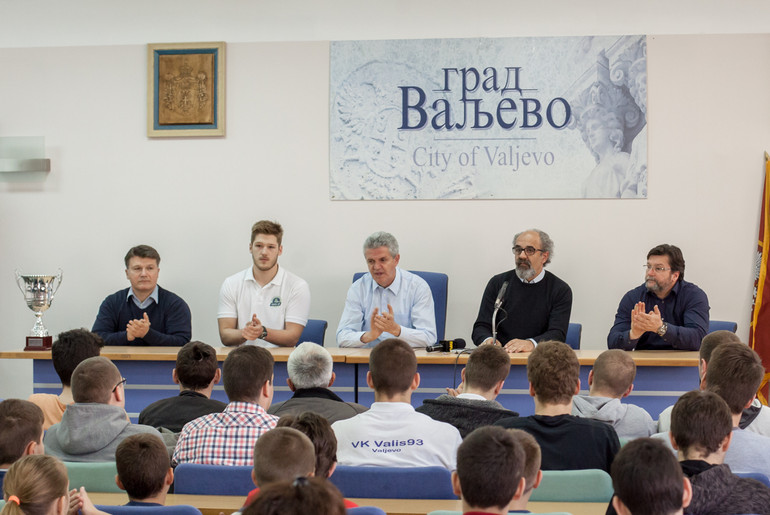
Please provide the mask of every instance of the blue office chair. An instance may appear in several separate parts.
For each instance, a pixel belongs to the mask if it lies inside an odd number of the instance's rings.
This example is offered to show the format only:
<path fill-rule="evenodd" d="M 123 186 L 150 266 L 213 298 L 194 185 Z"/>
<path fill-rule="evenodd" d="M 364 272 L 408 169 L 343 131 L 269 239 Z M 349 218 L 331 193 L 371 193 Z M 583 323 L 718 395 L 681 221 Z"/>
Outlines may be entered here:
<path fill-rule="evenodd" d="M 308 319 L 306 326 L 305 326 L 297 344 L 308 341 L 316 343 L 324 347 L 325 334 L 328 324 L 326 320 Z"/>
<path fill-rule="evenodd" d="M 97 509 L 112 515 L 201 515 L 201 511 L 193 506 L 187 505 L 151 506 L 123 506 L 101 505 L 96 505 Z"/>
<path fill-rule="evenodd" d="M 209 465 L 189 463 L 181 463 L 175 468 L 174 494 L 215 495 L 232 495 L 245 496 L 256 487 L 251 479 L 252 466 L 237 466 Z"/>
<path fill-rule="evenodd" d="M 346 510 L 348 515 L 386 515 L 385 511 L 378 507 L 372 506 L 359 506 L 361 507 L 349 508 Z"/>
<path fill-rule="evenodd" d="M 448 278 L 447 274 L 434 272 L 414 271 L 410 271 L 425 280 L 429 285 L 433 297 L 436 323 L 437 336 L 438 340 L 445 340 L 445 333 L 447 306 L 448 288 Z M 365 274 L 364 272 L 358 272 L 353 275 L 353 283 Z"/>
<path fill-rule="evenodd" d="M 338 465 L 329 480 L 348 498 L 429 499 L 457 499 L 452 488 L 450 471 L 442 467 L 408 467 L 410 468 L 347 466 Z"/>
<path fill-rule="evenodd" d="M 566 339 L 565 343 L 571 347 L 572 349 L 579 350 L 581 341 L 582 329 L 582 324 L 578 323 L 569 323 L 568 330 L 566 335 Z"/>
<path fill-rule="evenodd" d="M 709 323 L 708 333 L 714 332 L 718 330 L 725 330 L 730 331 L 734 333 L 737 331 L 737 322 L 727 321 L 710 320 Z"/>
<path fill-rule="evenodd" d="M 754 479 L 759 481 L 770 488 L 770 478 L 764 474 L 755 472 L 737 472 L 734 474 L 740 477 Z"/>
<path fill-rule="evenodd" d="M 610 502 L 614 492 L 610 475 L 603 470 L 595 469 L 587 469 L 583 470 L 544 470 L 542 480 L 538 488 L 534 489 L 530 501 L 537 502 Z"/>

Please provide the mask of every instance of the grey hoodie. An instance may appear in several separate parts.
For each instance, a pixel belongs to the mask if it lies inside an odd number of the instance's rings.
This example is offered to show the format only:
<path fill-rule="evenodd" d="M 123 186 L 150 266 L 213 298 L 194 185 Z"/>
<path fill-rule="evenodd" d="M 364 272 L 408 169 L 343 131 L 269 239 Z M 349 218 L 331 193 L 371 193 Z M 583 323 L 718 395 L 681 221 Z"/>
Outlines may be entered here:
<path fill-rule="evenodd" d="M 596 397 L 585 395 L 578 395 L 573 397 L 573 405 L 572 414 L 576 416 L 598 420 L 610 423 L 616 431 L 619 438 L 629 439 L 649 436 L 656 432 L 657 426 L 647 411 L 640 407 L 632 404 L 621 403 L 618 398 Z"/>
<path fill-rule="evenodd" d="M 123 408 L 106 404 L 92 403 L 76 403 L 68 406 L 63 415 L 61 422 L 50 427 L 44 437 L 45 452 L 64 461 L 89 462 L 106 461 L 115 461 L 115 449 L 123 439 L 134 434 L 145 433 L 160 434 L 157 430 L 149 426 L 130 423 Z"/>

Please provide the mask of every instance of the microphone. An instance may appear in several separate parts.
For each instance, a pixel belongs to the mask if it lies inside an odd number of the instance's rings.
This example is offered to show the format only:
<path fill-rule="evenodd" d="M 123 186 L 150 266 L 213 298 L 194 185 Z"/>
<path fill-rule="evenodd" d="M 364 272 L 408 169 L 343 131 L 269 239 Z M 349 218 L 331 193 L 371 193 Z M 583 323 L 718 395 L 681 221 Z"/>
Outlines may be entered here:
<path fill-rule="evenodd" d="M 505 281 L 502 285 L 499 291 L 494 304 L 494 309 L 496 310 L 500 309 L 501 306 L 503 301 L 503 297 L 506 290 L 508 286 L 508 281 Z"/>
<path fill-rule="evenodd" d="M 453 340 L 440 340 L 437 344 L 430 346 L 426 347 L 426 352 L 433 352 L 437 351 L 444 352 L 449 352 L 455 349 L 463 349 L 467 346 L 465 340 L 461 338 L 458 338 Z"/>

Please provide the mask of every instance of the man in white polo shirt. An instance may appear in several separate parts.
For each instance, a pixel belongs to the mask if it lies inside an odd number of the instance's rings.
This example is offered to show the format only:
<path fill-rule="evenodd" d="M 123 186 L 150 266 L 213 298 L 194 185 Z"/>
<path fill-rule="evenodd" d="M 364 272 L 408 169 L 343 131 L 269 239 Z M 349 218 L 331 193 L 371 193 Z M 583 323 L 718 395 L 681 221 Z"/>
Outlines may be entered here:
<path fill-rule="evenodd" d="M 277 222 L 262 220 L 252 225 L 250 250 L 254 265 L 224 280 L 220 292 L 218 318 L 220 338 L 224 345 L 231 346 L 247 343 L 267 347 L 283 346 L 288 347 L 295 346 L 308 320 L 310 305 L 310 290 L 306 281 L 280 267 L 277 259 L 282 253 L 283 228 Z"/>

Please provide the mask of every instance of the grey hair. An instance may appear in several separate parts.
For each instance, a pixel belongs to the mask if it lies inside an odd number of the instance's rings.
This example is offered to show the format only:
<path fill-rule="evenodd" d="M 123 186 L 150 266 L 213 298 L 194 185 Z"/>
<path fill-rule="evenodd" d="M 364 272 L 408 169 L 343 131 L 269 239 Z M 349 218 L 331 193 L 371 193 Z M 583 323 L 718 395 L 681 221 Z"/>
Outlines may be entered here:
<path fill-rule="evenodd" d="M 331 355 L 324 347 L 312 342 L 303 342 L 294 349 L 289 356 L 287 363 L 287 369 L 289 377 L 297 389 L 302 389 L 318 387 L 327 387 L 332 377 L 332 370 L 333 364 Z"/>
<path fill-rule="evenodd" d="M 538 234 L 541 240 L 542 250 L 544 252 L 548 252 L 548 258 L 545 263 L 546 265 L 550 263 L 552 259 L 554 252 L 554 245 L 553 241 L 548 234 L 543 231 L 535 228 L 520 232 L 515 235 L 513 239 L 513 244 L 515 247 L 516 241 L 520 235 L 526 232 L 534 232 Z"/>
<path fill-rule="evenodd" d="M 378 231 L 369 236 L 364 242 L 363 251 L 379 248 L 384 246 L 388 248 L 391 257 L 395 258 L 399 253 L 399 246 L 397 240 L 392 234 L 382 231 Z"/>

